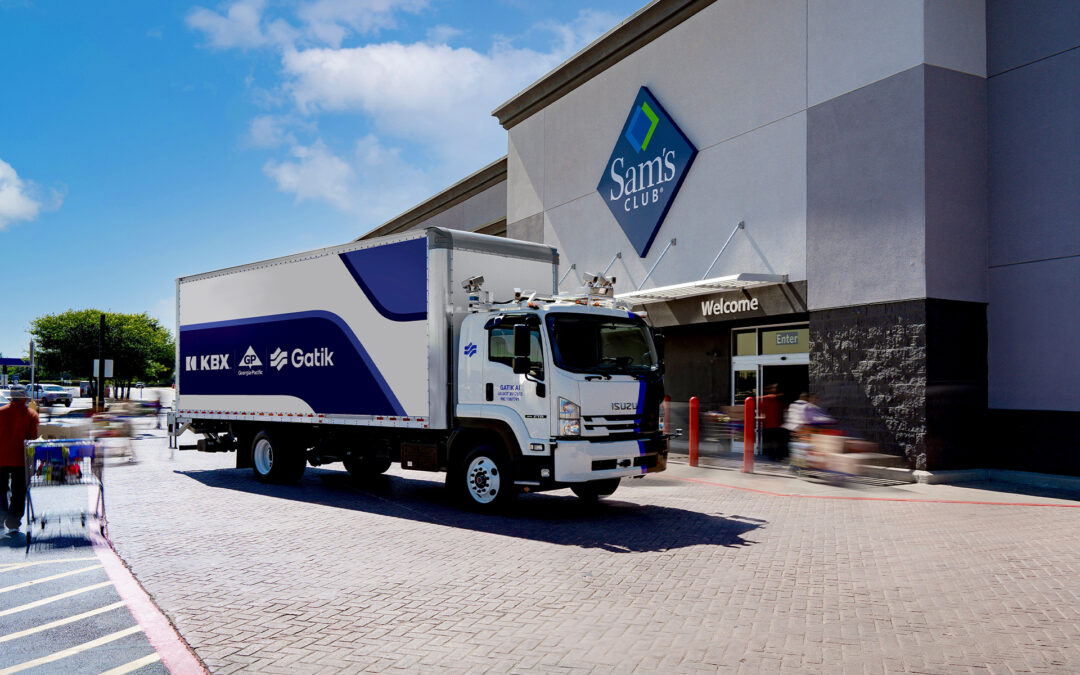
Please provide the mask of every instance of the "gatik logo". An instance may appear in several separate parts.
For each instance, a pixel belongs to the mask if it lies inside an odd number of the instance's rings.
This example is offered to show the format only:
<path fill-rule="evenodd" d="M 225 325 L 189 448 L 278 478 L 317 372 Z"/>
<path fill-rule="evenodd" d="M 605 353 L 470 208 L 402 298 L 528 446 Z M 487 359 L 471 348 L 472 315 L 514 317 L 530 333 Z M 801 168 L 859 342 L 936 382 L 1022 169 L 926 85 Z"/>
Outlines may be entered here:
<path fill-rule="evenodd" d="M 288 357 L 286 352 L 278 347 L 270 356 L 270 366 L 279 371 L 287 364 Z"/>
<path fill-rule="evenodd" d="M 477 345 L 471 342 L 465 346 L 464 351 L 465 356 L 470 357 L 474 356 L 477 352 Z"/>
<path fill-rule="evenodd" d="M 290 353 L 280 348 L 276 349 L 270 356 L 270 366 L 279 371 L 283 369 L 286 365 L 290 365 L 294 368 L 331 367 L 335 365 L 333 361 L 334 352 L 324 347 L 309 351 L 298 348 L 294 349 Z"/>
<path fill-rule="evenodd" d="M 597 188 L 599 193 L 641 257 L 645 257 L 697 152 L 695 147 L 682 132 L 647 88 L 643 86 L 639 91 Z"/>
<path fill-rule="evenodd" d="M 212 371 L 225 370 L 229 369 L 228 359 L 230 354 L 213 354 L 215 355 L 185 356 L 185 371 Z"/>

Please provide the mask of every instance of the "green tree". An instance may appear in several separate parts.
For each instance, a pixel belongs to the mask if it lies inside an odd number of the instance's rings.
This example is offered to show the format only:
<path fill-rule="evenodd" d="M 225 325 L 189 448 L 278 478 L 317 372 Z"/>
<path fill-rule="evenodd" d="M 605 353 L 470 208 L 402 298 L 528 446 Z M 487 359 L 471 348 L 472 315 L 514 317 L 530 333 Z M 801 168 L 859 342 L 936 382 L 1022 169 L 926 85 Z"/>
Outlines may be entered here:
<path fill-rule="evenodd" d="M 94 360 L 98 357 L 99 316 L 105 315 L 105 358 L 114 360 L 114 384 L 128 387 L 137 380 L 158 384 L 168 384 L 172 379 L 175 355 L 175 342 L 170 332 L 155 319 L 144 313 L 126 314 L 85 309 L 41 316 L 32 321 L 30 332 L 36 344 L 39 379 L 55 379 L 62 373 L 70 373 L 73 378 L 90 379 Z"/>

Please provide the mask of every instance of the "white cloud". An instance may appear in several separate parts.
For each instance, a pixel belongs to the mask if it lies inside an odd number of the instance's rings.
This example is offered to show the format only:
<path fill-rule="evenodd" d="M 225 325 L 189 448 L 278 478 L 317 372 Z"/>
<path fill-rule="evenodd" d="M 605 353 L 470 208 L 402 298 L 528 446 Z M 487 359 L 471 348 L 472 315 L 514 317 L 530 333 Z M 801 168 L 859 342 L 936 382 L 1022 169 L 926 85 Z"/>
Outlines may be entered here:
<path fill-rule="evenodd" d="M 427 30 L 426 37 L 427 42 L 434 44 L 447 44 L 453 39 L 463 34 L 463 31 L 451 26 L 443 25 L 437 25 Z"/>
<path fill-rule="evenodd" d="M 37 218 L 41 210 L 58 209 L 63 199 L 62 193 L 52 189 L 48 204 L 39 196 L 40 190 L 33 182 L 21 179 L 13 167 L 0 158 L 0 231 L 16 221 L 31 221 Z"/>
<path fill-rule="evenodd" d="M 265 5 L 265 0 L 240 0 L 229 5 L 223 15 L 201 7 L 194 8 L 186 18 L 187 24 L 194 29 L 202 31 L 206 36 L 209 46 L 221 48 L 244 48 L 259 47 L 268 44 L 269 40 L 262 27 L 262 15 Z"/>
<path fill-rule="evenodd" d="M 199 8 L 188 14 L 188 25 L 204 33 L 209 47 L 272 48 L 281 53 L 281 80 L 265 88 L 247 84 L 267 113 L 252 119 L 245 141 L 256 148 L 288 148 L 289 157 L 270 160 L 262 168 L 281 191 L 294 194 L 297 200 L 323 200 L 367 220 L 392 216 L 506 153 L 506 135 L 490 113 L 497 106 L 615 24 L 618 16 L 583 10 L 566 25 L 549 21 L 528 30 L 531 45 L 547 39 L 548 48 L 516 47 L 512 38 L 493 36 L 489 50 L 447 45 L 462 32 L 445 24 L 431 27 L 422 42 L 406 43 L 392 41 L 342 48 L 341 43 L 351 35 L 371 35 L 395 26 L 402 12 L 422 12 L 430 0 L 315 0 L 297 5 L 266 4 L 265 0 L 235 0 L 216 11 Z M 318 135 L 317 121 L 323 113 L 358 116 L 357 125 L 374 133 L 362 139 L 352 153 L 328 146 Z M 287 23 L 282 12 L 292 12 Z"/>
<path fill-rule="evenodd" d="M 295 194 L 297 203 L 305 200 L 322 199 L 343 210 L 350 210 L 353 206 L 354 200 L 350 190 L 350 184 L 354 174 L 352 167 L 329 150 L 321 139 L 309 146 L 295 145 L 291 148 L 292 161 L 268 161 L 263 168 L 264 173 L 274 180 L 281 191 Z"/>
<path fill-rule="evenodd" d="M 299 5 L 295 11 L 296 22 L 290 23 L 283 18 L 270 16 L 265 0 L 235 0 L 221 6 L 220 12 L 198 6 L 187 13 L 186 22 L 190 27 L 205 34 L 208 46 L 218 48 L 253 48 L 269 46 L 284 48 L 301 41 L 338 47 L 349 34 L 365 35 L 396 27 L 396 12 L 417 12 L 427 7 L 427 0 L 317 0 Z"/>
<path fill-rule="evenodd" d="M 557 34 L 556 43 L 549 52 L 498 45 L 485 53 L 466 47 L 451 47 L 445 44 L 388 42 L 343 49 L 319 48 L 286 51 L 281 62 L 289 81 L 284 85 L 300 111 L 310 115 L 323 111 L 358 112 L 369 115 L 377 131 L 390 137 L 421 143 L 458 171 L 472 171 L 505 152 L 505 133 L 490 115 L 492 109 L 558 64 L 616 20 L 611 16 L 583 12 L 575 22 L 561 27 L 544 26 Z"/>

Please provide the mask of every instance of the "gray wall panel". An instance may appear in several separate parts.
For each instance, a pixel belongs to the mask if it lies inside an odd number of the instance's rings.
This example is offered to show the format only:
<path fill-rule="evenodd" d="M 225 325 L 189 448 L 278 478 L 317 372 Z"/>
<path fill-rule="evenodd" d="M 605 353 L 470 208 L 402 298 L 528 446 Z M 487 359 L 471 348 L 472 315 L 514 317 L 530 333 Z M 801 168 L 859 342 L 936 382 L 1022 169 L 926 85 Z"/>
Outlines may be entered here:
<path fill-rule="evenodd" d="M 508 134 L 507 182 L 507 208 L 506 215 L 508 223 L 512 223 L 543 211 L 543 193 L 545 177 L 544 166 L 544 149 L 545 145 L 544 126 L 545 111 L 541 111 L 515 126 Z"/>
<path fill-rule="evenodd" d="M 926 184 L 926 290 L 929 298 L 987 302 L 987 174 L 986 79 L 932 66 L 925 66 Z"/>
<path fill-rule="evenodd" d="M 924 74 L 920 66 L 813 107 L 807 113 L 807 261 L 808 303 L 811 310 L 922 297 L 926 296 L 925 271 L 925 227 Z"/>
<path fill-rule="evenodd" d="M 926 0 L 924 12 L 925 34 L 925 63 L 984 77 L 986 73 L 986 0 Z"/>
<path fill-rule="evenodd" d="M 739 136 L 700 152 L 665 220 L 646 259 L 640 258 L 595 190 L 581 198 L 549 210 L 545 235 L 553 238 L 563 255 L 562 264 L 577 263 L 577 270 L 601 271 L 619 250 L 624 256 L 612 269 L 619 278 L 618 291 L 632 290 L 641 282 L 673 236 L 679 241 L 666 255 L 646 284 L 646 288 L 700 279 L 739 220 L 746 221 L 746 230 L 739 230 L 709 276 L 748 272 L 788 274 L 792 280 L 805 279 L 806 209 L 806 114 L 798 114 Z"/>
<path fill-rule="evenodd" d="M 1080 8 L 1076 0 L 987 0 L 988 48 L 988 71 L 991 76 L 1009 69 L 1015 68 L 1080 45 Z"/>
<path fill-rule="evenodd" d="M 988 82 L 990 167 L 990 264 L 997 265 L 1080 253 L 1080 83 L 1080 49 L 991 78 Z"/>
<path fill-rule="evenodd" d="M 989 346 L 989 404 L 991 408 L 1080 411 L 1080 389 L 1075 377 L 1080 370 L 1080 350 L 1076 349 L 1075 336 L 1080 334 L 1080 314 L 1078 310 L 1077 291 L 1080 286 L 1080 256 L 1066 259 L 991 268 L 989 276 L 991 301 L 988 310 Z"/>
<path fill-rule="evenodd" d="M 922 63 L 924 58 L 924 23 L 923 0 L 808 0 L 808 105 L 814 105 L 898 73 Z"/>

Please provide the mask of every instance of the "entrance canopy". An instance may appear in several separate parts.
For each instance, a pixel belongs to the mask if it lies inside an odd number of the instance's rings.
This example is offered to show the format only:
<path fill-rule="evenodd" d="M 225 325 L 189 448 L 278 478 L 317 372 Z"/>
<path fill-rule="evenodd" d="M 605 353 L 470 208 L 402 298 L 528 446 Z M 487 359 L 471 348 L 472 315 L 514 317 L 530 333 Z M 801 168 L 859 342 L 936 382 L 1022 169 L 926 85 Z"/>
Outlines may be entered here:
<path fill-rule="evenodd" d="M 640 305 L 657 302 L 663 302 L 696 296 L 772 284 L 784 283 L 788 282 L 788 275 L 779 275 L 748 273 L 737 274 L 672 285 L 617 294 L 614 298 L 636 305 Z"/>

